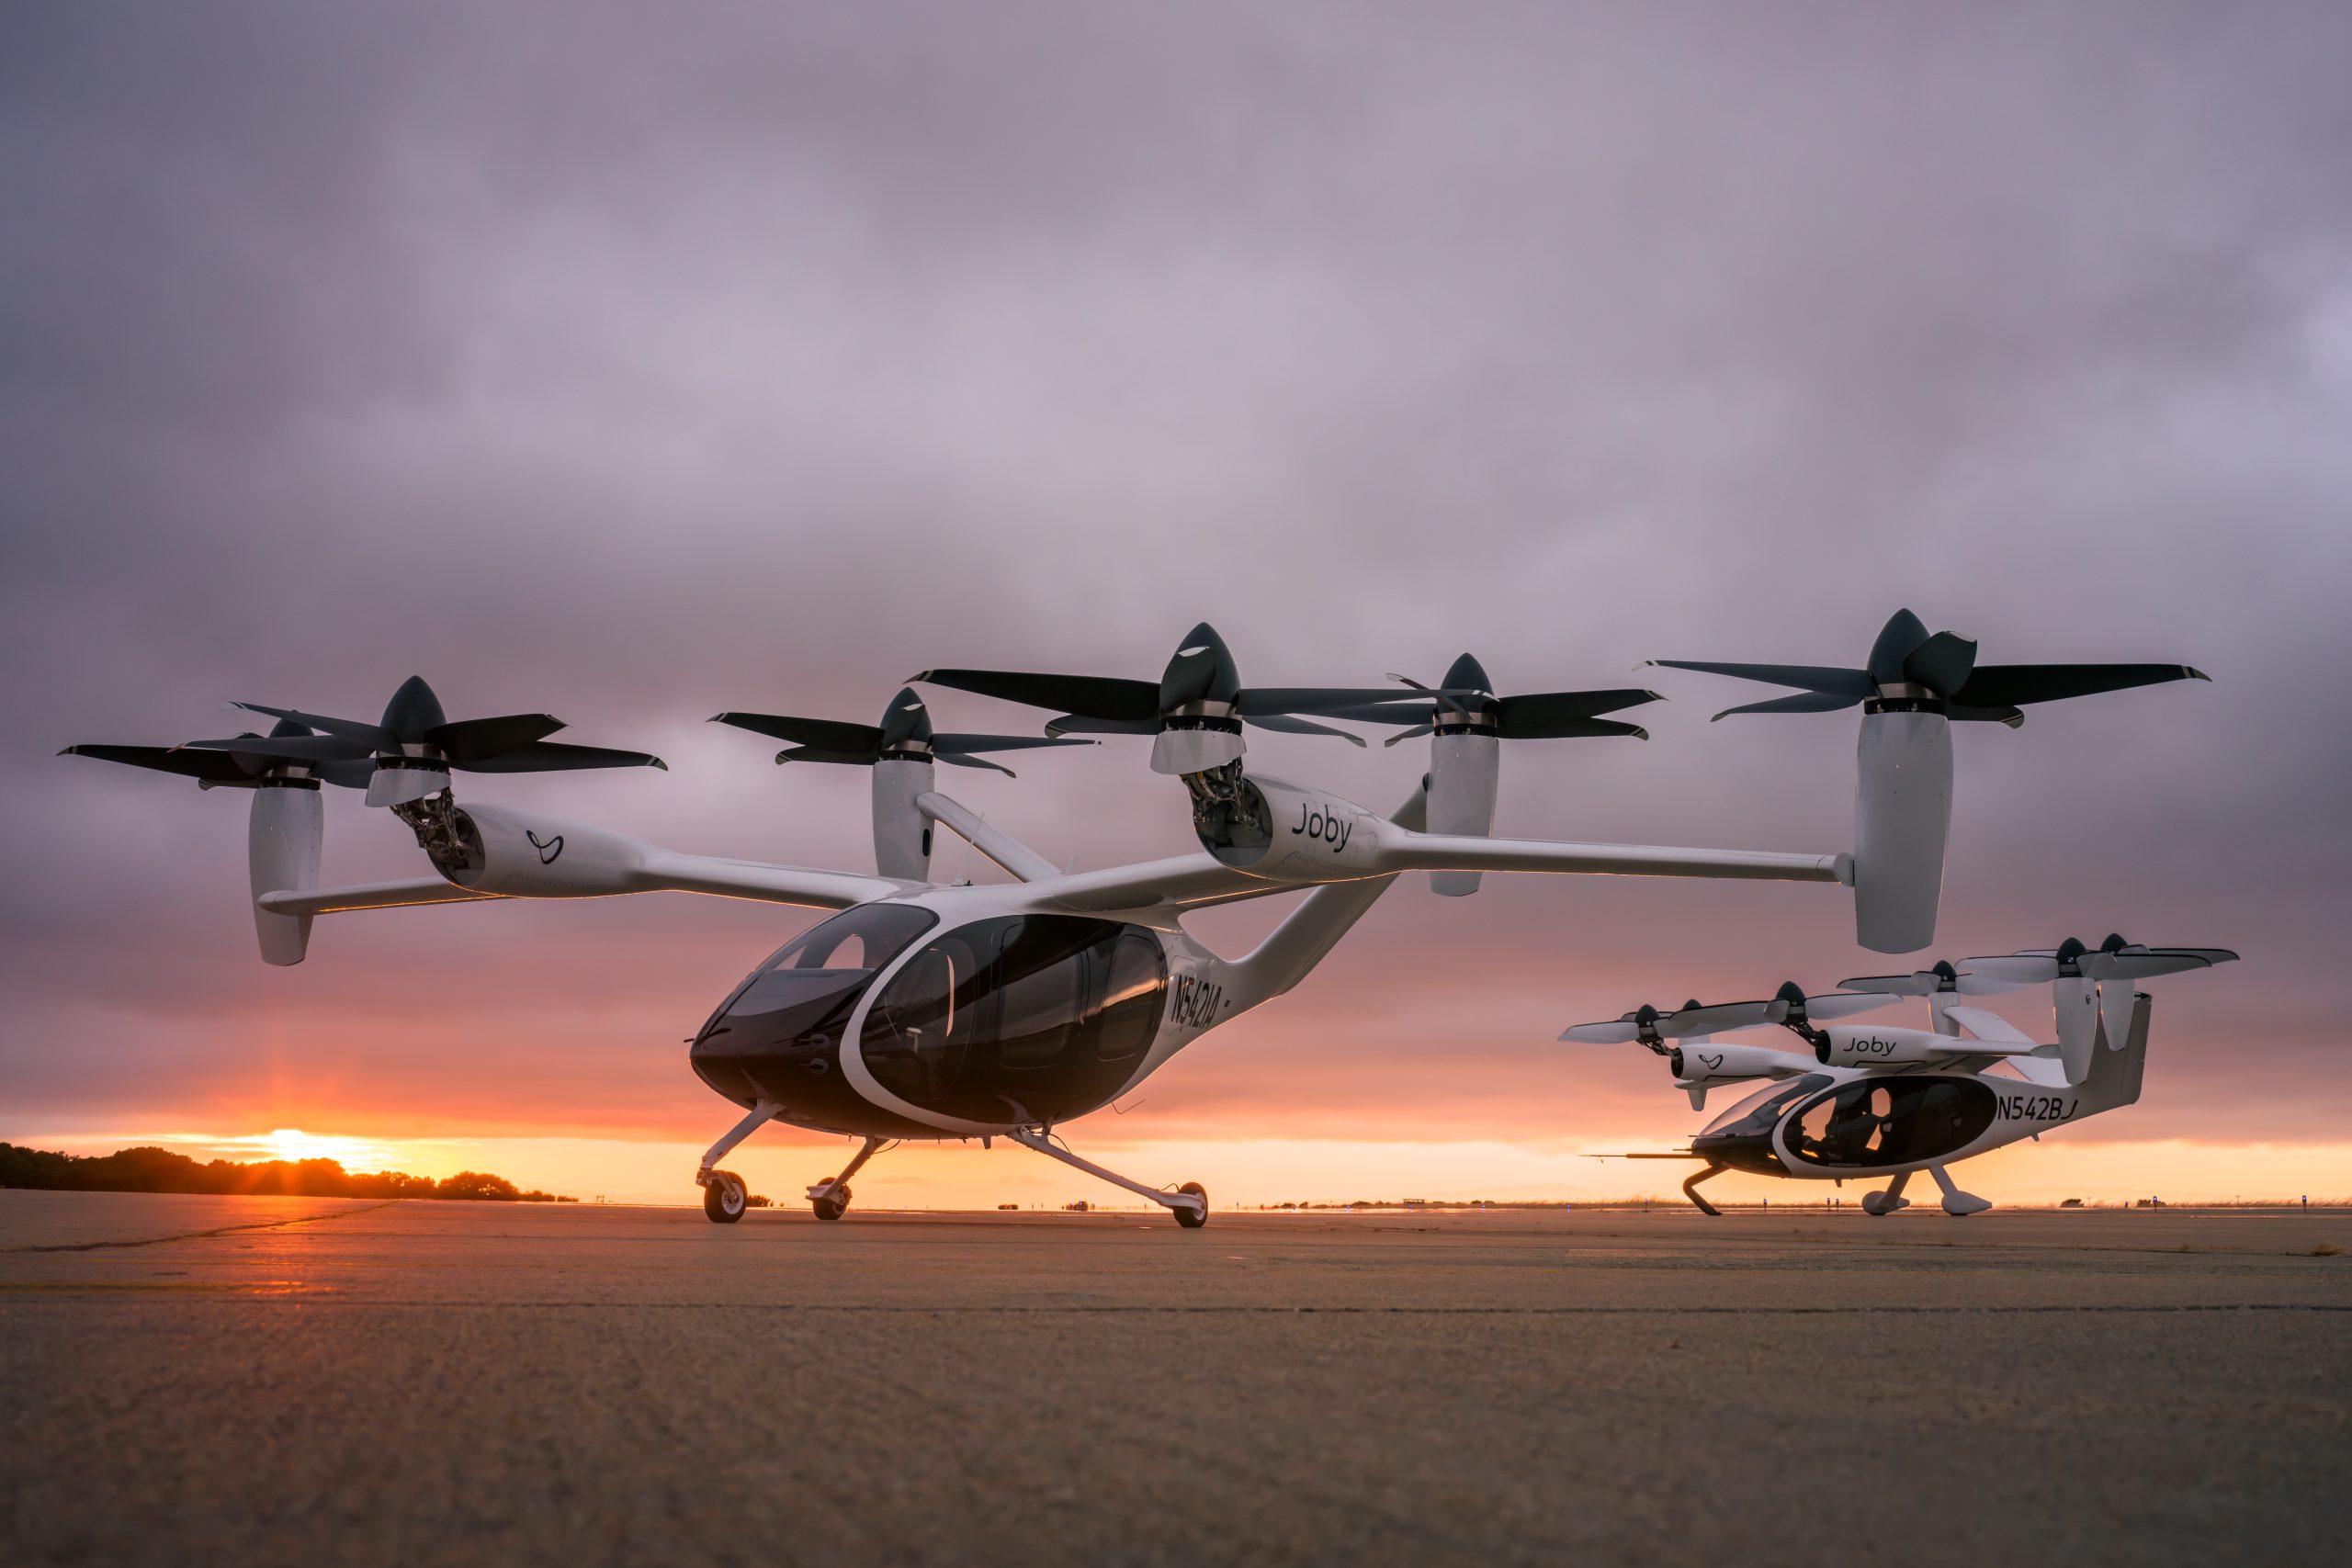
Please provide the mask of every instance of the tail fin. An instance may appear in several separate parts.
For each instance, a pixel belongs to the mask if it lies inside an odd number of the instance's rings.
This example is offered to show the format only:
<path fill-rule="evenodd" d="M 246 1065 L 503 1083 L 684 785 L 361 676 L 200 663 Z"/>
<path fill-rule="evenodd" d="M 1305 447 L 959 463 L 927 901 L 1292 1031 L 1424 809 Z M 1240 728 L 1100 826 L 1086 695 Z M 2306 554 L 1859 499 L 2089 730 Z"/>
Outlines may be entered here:
<path fill-rule="evenodd" d="M 2108 1039 L 2103 1027 L 2098 1031 L 2097 1046 L 2091 1053 L 2086 1076 L 2079 1082 L 2085 1114 L 2135 1103 L 2142 1094 L 2152 1000 L 2144 992 L 2133 996 L 2128 1036 L 2120 1044 Z"/>

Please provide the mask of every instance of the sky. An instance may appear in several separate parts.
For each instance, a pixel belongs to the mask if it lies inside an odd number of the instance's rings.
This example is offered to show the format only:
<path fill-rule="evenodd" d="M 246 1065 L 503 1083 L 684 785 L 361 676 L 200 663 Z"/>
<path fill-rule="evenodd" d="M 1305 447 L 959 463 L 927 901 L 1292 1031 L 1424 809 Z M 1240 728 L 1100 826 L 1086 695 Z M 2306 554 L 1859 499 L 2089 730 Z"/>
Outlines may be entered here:
<path fill-rule="evenodd" d="M 53 752 L 73 741 L 173 742 L 226 731 L 230 698 L 368 717 L 414 672 L 458 716 L 554 711 L 577 741 L 656 750 L 671 770 L 461 782 L 459 791 L 589 818 L 682 850 L 870 870 L 863 774 L 769 765 L 772 744 L 703 721 L 729 707 L 865 720 L 917 670 L 972 664 L 1153 677 L 1193 622 L 1212 619 L 1259 684 L 1430 680 L 1466 648 L 1508 691 L 1654 684 L 1650 740 L 1525 743 L 1506 757 L 1498 832 L 1825 852 L 1851 842 L 1852 715 L 1707 720 L 1761 690 L 1636 665 L 1665 657 L 1858 664 L 1894 609 L 1980 639 L 1985 661 L 2180 660 L 2213 678 L 2034 709 L 2022 729 L 1965 726 L 1942 921 L 1931 959 L 2103 937 L 2239 949 L 2242 964 L 2161 983 L 2144 1100 L 1971 1171 L 1990 1197 L 2352 1190 L 2352 1067 L 2340 1009 L 2352 764 L 2352 12 L 2330 4 L 1731 7 L 1090 5 L 203 6 L 31 4 L 0 17 L 0 773 L 15 841 L 0 887 L 0 1138 L 92 1152 L 135 1141 L 227 1153 L 283 1127 L 430 1175 L 471 1164 L 574 1194 L 692 1201 L 692 1160 L 736 1115 L 686 1070 L 683 1037 L 806 912 L 688 897 L 378 912 L 322 919 L 300 969 L 257 962 L 245 890 L 243 797 Z M 1299 991 L 1196 1044 L 1071 1143 L 1152 1182 L 1204 1179 L 1219 1202 L 1389 1196 L 1590 1197 L 1664 1183 L 1589 1153 L 1673 1146 L 1698 1121 L 1645 1054 L 1555 1043 L 1567 1023 L 1878 971 L 1838 889 L 1526 877 L 1452 900 L 1401 884 Z M 952 779 L 954 793 L 1057 862 L 1095 867 L 1191 848 L 1182 789 L 1124 741 Z M 864 1202 L 1062 1201 L 1108 1191 L 1020 1150 L 894 1150 L 858 1179 Z M 1412 787 L 1419 750 L 1254 735 L 1252 760 L 1385 808 Z M 346 794 L 327 802 L 330 883 L 420 873 L 407 832 Z M 771 1129 L 734 1159 L 757 1188 L 788 1193 L 834 1169 L 839 1145 Z M 941 692 L 942 728 L 1027 728 L 1039 715 Z M 1243 944 L 1281 912 L 1272 900 L 1199 920 L 1212 943 Z M 998 874 L 951 844 L 938 875 Z"/>

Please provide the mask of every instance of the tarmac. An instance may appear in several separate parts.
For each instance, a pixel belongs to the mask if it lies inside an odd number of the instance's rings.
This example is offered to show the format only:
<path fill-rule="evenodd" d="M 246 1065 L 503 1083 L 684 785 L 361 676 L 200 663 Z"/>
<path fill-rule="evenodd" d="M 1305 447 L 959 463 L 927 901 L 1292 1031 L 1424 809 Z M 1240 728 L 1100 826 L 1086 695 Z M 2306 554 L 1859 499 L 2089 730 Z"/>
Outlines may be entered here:
<path fill-rule="evenodd" d="M 2352 1520 L 2352 1213 L 2164 1210 L 1865 1217 L 1858 1211 L 1292 1214 L 1220 1212 L 1194 1233 L 1152 1214 L 869 1214 L 826 1225 L 796 1209 L 713 1226 L 698 1210 L 0 1192 L 0 1561 L 10 1564 L 1268 1562 L 2298 1562 L 2337 1559 Z"/>

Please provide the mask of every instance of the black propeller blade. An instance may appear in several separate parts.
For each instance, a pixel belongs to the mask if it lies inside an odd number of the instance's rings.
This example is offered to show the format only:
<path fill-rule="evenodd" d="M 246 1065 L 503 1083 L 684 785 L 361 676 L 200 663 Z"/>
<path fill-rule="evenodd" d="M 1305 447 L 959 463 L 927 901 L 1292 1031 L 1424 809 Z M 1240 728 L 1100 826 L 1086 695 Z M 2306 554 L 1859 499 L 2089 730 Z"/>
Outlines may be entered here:
<path fill-rule="evenodd" d="M 1346 734 L 1321 727 L 1266 720 L 1337 716 L 1342 709 L 1393 701 L 1396 694 L 1387 688 L 1244 687 L 1227 646 L 1212 626 L 1204 622 L 1191 630 L 1157 682 L 1116 678 L 962 669 L 933 669 L 915 676 L 916 681 L 1063 712 L 1048 727 L 1049 733 L 1149 734 L 1178 727 L 1233 727 L 1243 721 L 1290 733 Z"/>
<path fill-rule="evenodd" d="M 1950 632 L 1930 633 L 1916 615 L 1905 608 L 1885 623 L 1863 669 L 1688 660 L 1651 660 L 1657 666 L 1719 674 L 1797 688 L 1801 694 L 1732 707 L 1715 715 L 1831 711 L 1866 703 L 1890 703 L 1943 712 L 1952 720 L 2022 724 L 2022 705 L 2187 679 L 2210 680 L 2201 671 L 2180 664 L 2054 664 L 1981 666 L 1976 663 L 1977 644 Z"/>
<path fill-rule="evenodd" d="M 271 716 L 318 733 L 314 738 L 300 734 L 264 754 L 292 761 L 358 761 L 378 757 L 390 762 L 431 763 L 465 771 L 508 773 L 634 766 L 667 767 L 650 753 L 548 742 L 545 738 L 565 728 L 563 722 L 546 713 L 448 721 L 434 691 L 421 677 L 412 676 L 394 693 L 378 724 L 249 703 L 232 703 L 230 706 Z M 208 750 L 238 750 L 240 741 L 192 742 Z"/>
<path fill-rule="evenodd" d="M 933 731 L 925 705 L 910 688 L 902 688 L 886 709 L 881 725 L 870 726 L 792 716 L 731 712 L 718 714 L 711 720 L 793 743 L 793 748 L 778 752 L 774 761 L 871 766 L 890 758 L 936 761 L 956 766 L 991 769 L 1013 777 L 1012 770 L 981 759 L 978 753 L 1090 745 L 1095 742 L 1055 738 Z"/>
<path fill-rule="evenodd" d="M 1430 700 L 1400 700 L 1394 693 L 1384 702 L 1329 710 L 1323 716 L 1411 726 L 1384 743 L 1389 746 L 1425 733 L 1482 733 L 1506 739 L 1532 739 L 1615 737 L 1649 738 L 1645 728 L 1599 716 L 1661 699 L 1657 693 L 1633 688 L 1498 696 L 1481 663 L 1466 652 L 1452 664 L 1438 688 L 1398 675 L 1390 677 L 1428 694 Z"/>
<path fill-rule="evenodd" d="M 58 755 L 80 755 L 195 779 L 203 787 L 256 787 L 266 777 L 297 772 L 345 787 L 365 788 L 372 769 L 365 761 L 351 761 L 348 742 L 315 735 L 294 720 L 281 719 L 267 737 L 246 733 L 222 740 L 168 747 L 76 744 L 62 749 Z"/>

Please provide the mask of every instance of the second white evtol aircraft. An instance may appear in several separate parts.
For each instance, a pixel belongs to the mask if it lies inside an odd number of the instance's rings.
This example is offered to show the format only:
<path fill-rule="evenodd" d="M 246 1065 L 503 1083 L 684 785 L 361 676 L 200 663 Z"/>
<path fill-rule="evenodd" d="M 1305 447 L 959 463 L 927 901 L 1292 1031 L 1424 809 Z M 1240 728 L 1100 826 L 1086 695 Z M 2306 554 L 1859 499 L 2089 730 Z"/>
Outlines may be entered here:
<path fill-rule="evenodd" d="M 1770 1000 L 1706 1006 L 1693 1001 L 1667 1015 L 1648 1006 L 1612 1021 L 1571 1027 L 1561 1040 L 1598 1043 L 1638 1043 L 1662 1058 L 1698 1110 L 1714 1087 L 1771 1080 L 1711 1122 L 1683 1151 L 1608 1157 L 1701 1160 L 1704 1167 L 1682 1184 L 1692 1203 L 1711 1216 L 1720 1213 L 1696 1189 L 1724 1171 L 1808 1180 L 1884 1179 L 1861 1203 L 1875 1217 L 1910 1205 L 1903 1194 L 1909 1175 L 1925 1169 L 1939 1186 L 1945 1213 L 1962 1217 L 1992 1206 L 1954 1183 L 1948 1166 L 2137 1101 L 2143 1081 L 2151 1002 L 2137 982 L 2236 960 L 2227 949 L 2150 948 L 2112 934 L 2096 950 L 2071 939 L 2057 948 L 1973 959 L 1905 975 L 1849 978 L 1838 992 L 1810 998 L 1792 982 Z M 1958 999 L 2043 982 L 2052 987 L 2055 1041 L 2038 1043 L 1997 1014 Z M 1928 1031 L 1831 1022 L 1908 996 L 1927 998 L 1932 1027 Z M 1717 1042 L 1717 1035 L 1776 1025 L 1797 1035 L 1804 1051 Z"/>
<path fill-rule="evenodd" d="M 279 721 L 275 731 L 167 748 L 72 746 L 70 751 L 255 791 L 248 841 L 256 925 L 268 963 L 300 963 L 315 915 L 412 905 L 683 890 L 841 911 L 783 945 L 723 1000 L 690 1043 L 692 1069 L 746 1114 L 705 1156 L 695 1177 L 713 1221 L 740 1220 L 747 1191 L 718 1161 L 770 1120 L 863 1139 L 849 1166 L 808 1190 L 820 1218 L 841 1218 L 855 1170 L 895 1139 L 1010 1139 L 1159 1202 L 1187 1228 L 1205 1223 L 1207 1197 L 1195 1183 L 1165 1191 L 1101 1168 L 1061 1146 L 1056 1128 L 1125 1096 L 1194 1039 L 1296 986 L 1401 874 L 1429 871 L 1440 893 L 1464 895 L 1487 871 L 1804 881 L 1858 886 L 1857 937 L 1877 951 L 1908 951 L 1932 937 L 1951 802 L 1942 702 L 1905 660 L 1943 677 L 1973 658 L 1973 644 L 1928 634 L 1906 610 L 1890 623 L 1872 659 L 1873 696 L 1850 695 L 1847 671 L 1799 671 L 1864 707 L 1856 853 L 1775 853 L 1490 838 L 1501 739 L 1644 734 L 1604 715 L 1653 700 L 1640 690 L 1500 695 L 1466 655 L 1436 688 L 1245 688 L 1223 640 L 1204 623 L 1185 637 L 1158 682 L 972 670 L 930 671 L 918 681 L 1062 710 L 1043 738 L 936 733 L 915 693 L 901 690 L 877 727 L 731 712 L 718 720 L 794 743 L 775 759 L 871 768 L 875 875 L 679 853 L 582 823 L 453 797 L 451 771 L 491 773 L 662 764 L 650 755 L 551 743 L 561 723 L 544 714 L 450 722 L 421 679 L 404 683 L 376 724 L 242 703 Z M 1071 734 L 1150 735 L 1153 771 L 1182 780 L 1202 852 L 1069 875 L 934 788 L 934 763 L 993 768 L 983 754 L 1067 744 Z M 1323 719 L 1388 724 L 1432 737 L 1428 773 L 1396 810 L 1384 815 L 1323 790 L 1246 771 L 1243 727 L 1359 739 Z M 322 782 L 359 788 L 411 828 L 434 875 L 356 887 L 321 888 Z M 1302 889 L 1308 895 L 1253 952 L 1227 960 L 1184 931 L 1182 916 L 1202 908 Z M 2009 667 L 2042 675 L 2047 688 L 2011 702 L 2193 676 L 2181 665 Z M 959 834 L 1015 879 L 1008 885 L 941 886 L 929 879 L 934 825 Z"/>

